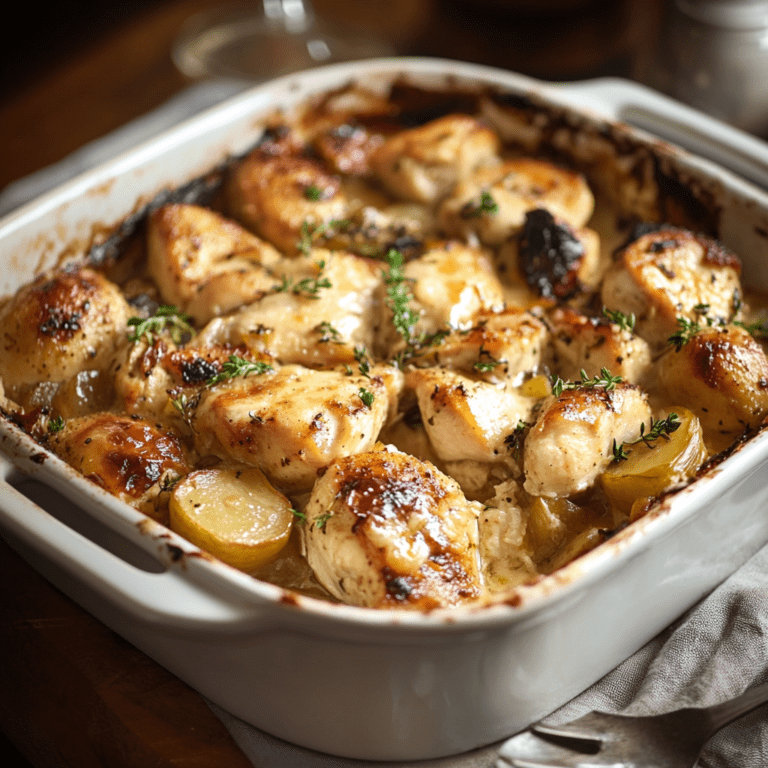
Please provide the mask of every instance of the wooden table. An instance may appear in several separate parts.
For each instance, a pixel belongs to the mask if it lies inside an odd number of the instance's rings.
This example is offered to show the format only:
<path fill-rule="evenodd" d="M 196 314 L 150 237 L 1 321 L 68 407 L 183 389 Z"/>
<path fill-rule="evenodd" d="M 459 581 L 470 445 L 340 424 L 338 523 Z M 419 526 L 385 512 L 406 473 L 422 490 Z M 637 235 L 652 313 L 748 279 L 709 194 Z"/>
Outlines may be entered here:
<path fill-rule="evenodd" d="M 233 768 L 250 765 L 216 717 L 196 693 L 65 598 L 0 541 L 0 730 L 35 768 L 87 767 L 222 766 Z M 99 21 L 100 37 L 83 47 L 41 46 L 52 52 L 39 68 L 28 57 L 19 63 L 16 77 L 5 78 L 0 105 L 0 186 L 55 162 L 86 143 L 155 108 L 189 84 L 171 63 L 170 48 L 183 23 L 192 13 L 214 4 L 211 0 L 166 0 L 149 5 L 142 3 L 112 28 L 103 17 Z M 500 66 L 546 79 L 572 79 L 605 74 L 632 75 L 633 53 L 655 25 L 656 2 L 589 2 L 580 12 L 535 19 L 496 10 L 498 3 L 425 0 L 315 0 L 315 8 L 330 19 L 360 25 L 387 37 L 402 53 L 444 56 Z"/>

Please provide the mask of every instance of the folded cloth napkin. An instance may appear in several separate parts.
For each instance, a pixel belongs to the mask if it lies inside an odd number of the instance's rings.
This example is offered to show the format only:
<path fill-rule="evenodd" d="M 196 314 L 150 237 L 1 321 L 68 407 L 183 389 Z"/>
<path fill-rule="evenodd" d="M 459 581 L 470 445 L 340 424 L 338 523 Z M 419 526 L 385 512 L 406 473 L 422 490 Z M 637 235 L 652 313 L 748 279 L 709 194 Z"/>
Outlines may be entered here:
<path fill-rule="evenodd" d="M 569 721 L 593 710 L 640 715 L 656 714 L 688 706 L 706 706 L 727 700 L 768 679 L 768 546 L 762 549 L 698 605 L 593 686 L 546 719 L 553 724 Z M 406 763 L 374 763 L 323 755 L 288 744 L 265 734 L 209 703 L 244 752 L 257 768 L 281 768 L 289 765 L 304 768 L 493 768 L 504 745 L 498 744 L 456 757 Z M 723 729 L 709 741 L 698 763 L 699 768 L 766 768 L 768 764 L 768 704 Z"/>
<path fill-rule="evenodd" d="M 551 715 L 550 722 L 557 723 L 573 719 L 593 710 L 642 715 L 659 713 L 687 706 L 704 706 L 726 700 L 768 679 L 768 547 L 764 548 L 697 606 L 584 693 Z M 206 81 L 191 87 L 155 111 L 90 144 L 54 166 L 11 184 L 0 195 L 0 216 L 70 178 L 150 138 L 245 88 L 241 81 Z M 374 763 L 333 757 L 297 747 L 263 733 L 209 702 L 210 709 L 216 713 L 256 768 L 283 768 L 290 765 L 311 768 L 492 768 L 503 746 L 498 744 L 455 757 L 408 763 Z M 768 764 L 768 704 L 722 730 L 708 744 L 699 762 L 699 768 L 765 768 Z"/>

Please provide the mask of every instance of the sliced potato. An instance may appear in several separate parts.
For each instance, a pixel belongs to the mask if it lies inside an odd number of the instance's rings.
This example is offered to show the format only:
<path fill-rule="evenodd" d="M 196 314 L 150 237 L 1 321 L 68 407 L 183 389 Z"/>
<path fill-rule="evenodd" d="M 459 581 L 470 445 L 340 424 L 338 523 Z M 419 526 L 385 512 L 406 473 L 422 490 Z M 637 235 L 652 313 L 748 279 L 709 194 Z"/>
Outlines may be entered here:
<path fill-rule="evenodd" d="M 638 510 L 646 507 L 648 500 L 657 497 L 667 489 L 693 476 L 708 454 L 704 443 L 702 429 L 698 419 L 692 412 L 684 408 L 674 408 L 669 411 L 676 413 L 680 420 L 680 425 L 667 439 L 661 438 L 655 440 L 652 446 L 641 443 L 630 447 L 628 459 L 610 465 L 601 477 L 602 486 L 610 502 L 617 510 L 634 518 L 633 509 Z"/>
<path fill-rule="evenodd" d="M 266 564 L 275 558 L 288 541 L 294 517 L 290 501 L 272 486 L 258 468 L 251 467 L 240 469 L 208 469 L 191 472 L 174 487 L 169 504 L 171 528 L 197 546 L 240 570 L 251 571 Z"/>

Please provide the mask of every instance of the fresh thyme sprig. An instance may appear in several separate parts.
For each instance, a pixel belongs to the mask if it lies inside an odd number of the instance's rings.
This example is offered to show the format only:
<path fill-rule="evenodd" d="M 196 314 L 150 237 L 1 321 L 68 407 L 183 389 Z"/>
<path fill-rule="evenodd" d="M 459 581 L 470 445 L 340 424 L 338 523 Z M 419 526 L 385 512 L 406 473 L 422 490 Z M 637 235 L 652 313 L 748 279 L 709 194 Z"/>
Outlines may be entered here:
<path fill-rule="evenodd" d="M 481 372 L 489 372 L 494 370 L 497 366 L 502 365 L 507 361 L 503 360 L 498 360 L 493 357 L 488 350 L 487 351 L 481 343 L 478 353 L 478 359 L 473 366 L 474 370 Z"/>
<path fill-rule="evenodd" d="M 304 197 L 311 201 L 320 201 L 323 196 L 323 190 L 317 186 L 311 184 L 304 188 Z"/>
<path fill-rule="evenodd" d="M 370 362 L 367 351 L 364 346 L 357 346 L 354 350 L 354 355 L 355 359 L 358 363 L 358 369 L 361 375 L 370 380 Z"/>
<path fill-rule="evenodd" d="M 311 298 L 318 298 L 320 290 L 333 287 L 330 281 L 323 273 L 326 267 L 326 260 L 321 260 L 315 263 L 318 268 L 318 273 L 317 277 L 311 278 L 304 278 L 296 282 L 291 278 L 284 276 L 281 283 L 273 288 L 277 292 L 290 292 L 296 295 L 301 295 Z"/>
<path fill-rule="evenodd" d="M 160 305 L 153 316 L 148 318 L 130 317 L 127 322 L 128 326 L 133 327 L 134 331 L 129 336 L 129 341 L 136 343 L 144 337 L 149 345 L 154 344 L 155 336 L 165 331 L 169 332 L 172 340 L 177 344 L 181 343 L 186 335 L 194 335 L 194 329 L 190 323 L 191 318 L 178 310 L 175 306 L 167 305 Z"/>
<path fill-rule="evenodd" d="M 460 214 L 464 219 L 477 218 L 484 214 L 489 215 L 495 215 L 499 212 L 499 207 L 496 201 L 488 191 L 483 191 L 480 195 L 479 202 L 471 201 L 462 206 L 460 210 Z"/>
<path fill-rule="evenodd" d="M 335 328 L 328 321 L 323 321 L 314 328 L 321 336 L 320 343 L 326 343 L 343 344 L 344 341 L 339 331 Z"/>
<path fill-rule="evenodd" d="M 768 326 L 763 322 L 756 322 L 748 323 L 734 319 L 731 324 L 742 328 L 752 335 L 754 337 L 758 339 L 768 339 Z"/>
<path fill-rule="evenodd" d="M 375 398 L 374 393 L 364 387 L 359 387 L 358 394 L 361 400 L 366 407 L 371 408 L 374 402 Z"/>
<path fill-rule="evenodd" d="M 661 438 L 669 440 L 671 434 L 675 432 L 681 425 L 681 421 L 676 413 L 671 413 L 664 418 L 655 421 L 651 417 L 649 430 L 646 433 L 645 423 L 641 423 L 639 436 L 632 440 L 624 441 L 619 445 L 615 439 L 613 442 L 613 461 L 617 462 L 625 460 L 629 457 L 629 452 L 625 451 L 625 446 L 629 446 L 641 443 L 645 443 L 648 447 L 652 448 L 654 443 Z"/>
<path fill-rule="evenodd" d="M 668 343 L 674 345 L 676 351 L 680 351 L 701 329 L 699 323 L 683 317 L 677 317 L 678 331 L 668 337 Z"/>
<path fill-rule="evenodd" d="M 315 240 L 322 235 L 335 231 L 346 231 L 351 224 L 351 221 L 346 219 L 334 219 L 327 222 L 316 223 L 306 220 L 301 224 L 300 237 L 298 244 L 298 248 L 301 253 L 305 255 L 309 255 Z"/>
<path fill-rule="evenodd" d="M 48 420 L 47 426 L 48 432 L 52 434 L 59 432 L 63 429 L 65 425 L 64 418 L 60 415 L 52 418 Z"/>
<path fill-rule="evenodd" d="M 504 442 L 507 447 L 513 454 L 515 458 L 519 460 L 521 453 L 524 434 L 532 425 L 522 419 L 519 419 L 512 433 L 509 434 L 504 440 Z"/>
<path fill-rule="evenodd" d="M 618 376 L 613 376 L 607 368 L 602 367 L 600 375 L 592 378 L 588 377 L 584 369 L 580 370 L 581 381 L 577 382 L 567 382 L 563 380 L 558 376 L 554 376 L 551 380 L 552 384 L 552 393 L 558 398 L 564 391 L 584 388 L 601 387 L 608 391 L 615 389 L 615 386 L 623 381 L 622 377 Z"/>
<path fill-rule="evenodd" d="M 413 335 L 413 328 L 419 320 L 419 314 L 411 308 L 411 303 L 413 296 L 408 287 L 408 281 L 403 272 L 403 254 L 396 249 L 392 248 L 387 252 L 386 259 L 388 266 L 388 271 L 383 274 L 386 287 L 386 303 L 392 314 L 392 321 L 395 328 L 406 344 L 405 348 L 398 353 L 394 361 L 398 366 L 402 367 L 406 361 L 418 354 L 421 350 L 440 344 L 449 333 L 451 329 L 444 329 L 429 333 L 423 332 L 417 335 Z"/>
<path fill-rule="evenodd" d="M 182 393 L 176 396 L 171 398 L 171 403 L 174 408 L 183 416 L 185 416 L 187 409 L 189 405 L 189 400 L 186 394 Z"/>
<path fill-rule="evenodd" d="M 626 331 L 633 332 L 636 324 L 636 317 L 634 313 L 626 314 L 618 310 L 611 310 L 604 306 L 603 305 L 602 312 L 603 316 L 607 318 L 612 323 L 616 325 L 621 329 Z"/>
<path fill-rule="evenodd" d="M 400 336 L 409 344 L 412 339 L 412 330 L 419 318 L 418 313 L 414 312 L 410 305 L 413 297 L 408 288 L 406 279 L 403 270 L 403 256 L 401 252 L 395 249 L 390 249 L 387 254 L 388 271 L 384 276 L 386 288 L 387 305 L 393 314 L 393 324 Z"/>
<path fill-rule="evenodd" d="M 334 511 L 329 511 L 322 514 L 315 518 L 314 523 L 315 527 L 323 531 L 329 519 L 334 515 Z"/>
<path fill-rule="evenodd" d="M 261 375 L 273 370 L 272 366 L 266 363 L 259 361 L 251 361 L 235 355 L 230 355 L 228 360 L 223 363 L 221 371 L 206 381 L 207 386 L 211 386 L 221 381 L 241 376 L 246 376 L 252 373 Z"/>

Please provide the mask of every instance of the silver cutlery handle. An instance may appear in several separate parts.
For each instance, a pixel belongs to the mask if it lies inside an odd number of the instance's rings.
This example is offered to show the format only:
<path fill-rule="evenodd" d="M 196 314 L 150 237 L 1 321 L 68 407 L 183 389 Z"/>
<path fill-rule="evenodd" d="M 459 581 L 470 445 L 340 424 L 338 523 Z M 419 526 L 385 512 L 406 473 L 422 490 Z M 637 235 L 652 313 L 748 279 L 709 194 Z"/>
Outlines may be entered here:
<path fill-rule="evenodd" d="M 748 690 L 735 698 L 707 708 L 711 721 L 712 728 L 714 733 L 735 720 L 747 714 L 768 701 L 768 683 L 764 683 Z"/>

